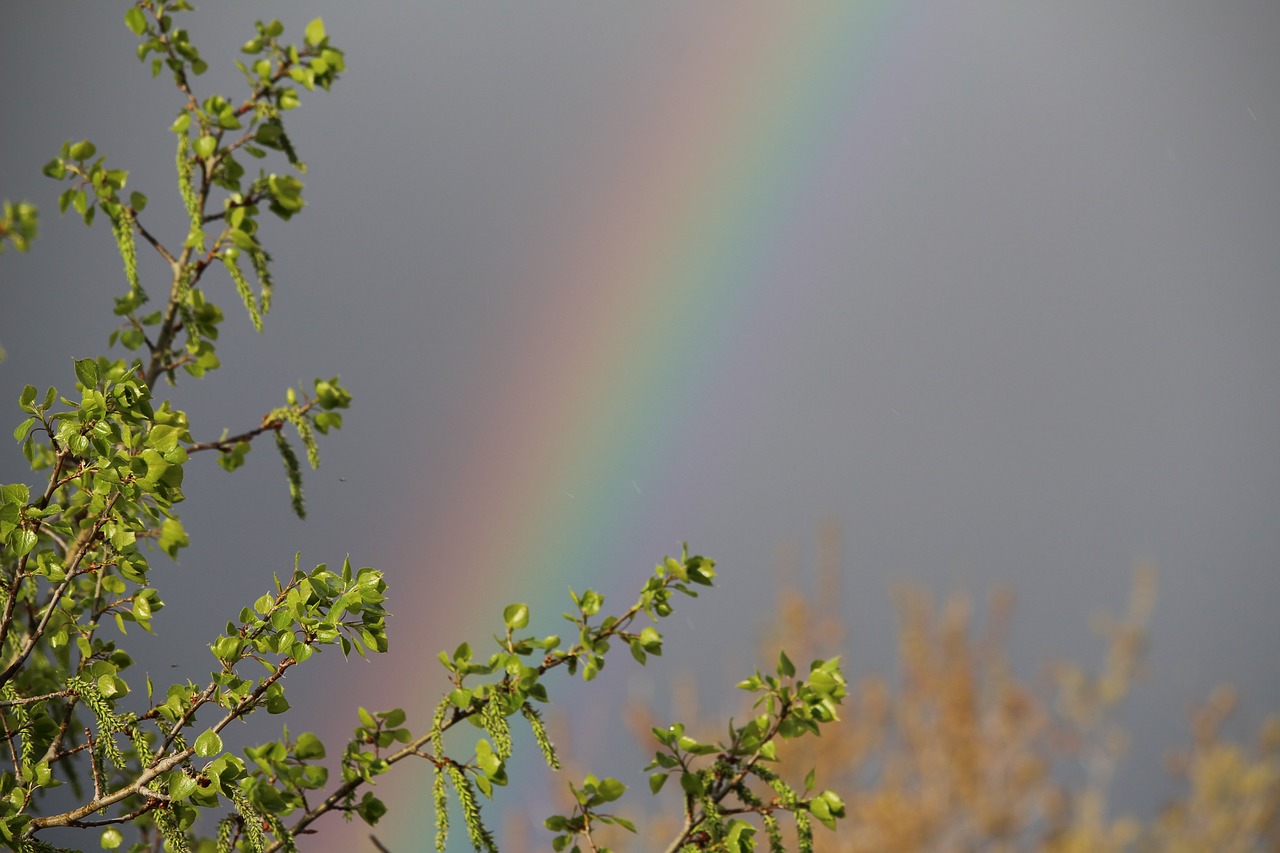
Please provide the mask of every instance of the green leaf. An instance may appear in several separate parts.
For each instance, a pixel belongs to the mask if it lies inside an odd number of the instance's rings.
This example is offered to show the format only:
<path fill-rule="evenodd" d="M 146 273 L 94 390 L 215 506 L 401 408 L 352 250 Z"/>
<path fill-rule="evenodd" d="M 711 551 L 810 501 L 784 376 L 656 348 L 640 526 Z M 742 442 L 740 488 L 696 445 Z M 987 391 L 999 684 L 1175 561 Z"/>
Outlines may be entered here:
<path fill-rule="evenodd" d="M 99 377 L 98 366 L 96 360 L 92 358 L 74 360 L 74 368 L 78 381 L 87 388 L 93 388 L 97 386 Z"/>
<path fill-rule="evenodd" d="M 239 248 L 246 251 L 250 251 L 261 248 L 259 244 L 252 235 L 238 229 L 230 229 L 229 236 L 232 242 Z"/>
<path fill-rule="evenodd" d="M 222 752 L 223 748 L 223 742 L 219 735 L 213 730 L 209 730 L 200 735 L 195 741 L 194 748 L 196 755 L 203 757 L 209 757 L 214 756 Z"/>
<path fill-rule="evenodd" d="M 613 802 L 620 798 L 625 792 L 627 788 L 625 784 L 614 778 L 606 778 L 597 784 L 596 789 L 596 793 L 599 798 L 601 803 Z"/>
<path fill-rule="evenodd" d="M 26 436 L 36 421 L 36 417 L 29 417 L 20 423 L 13 433 L 15 441 L 21 442 Z"/>
<path fill-rule="evenodd" d="M 281 714 L 287 712 L 291 707 L 282 690 L 274 690 L 269 692 L 266 698 L 266 709 L 268 714 L 275 715 Z M 294 655 L 300 662 L 305 659 L 305 654 Z M 303 644 L 302 649 L 310 649 Z"/>
<path fill-rule="evenodd" d="M 666 729 L 656 728 L 651 729 L 654 736 L 662 745 L 670 747 L 675 743 L 677 739 L 683 736 L 684 730 L 684 725 L 680 723 L 676 723 Z"/>
<path fill-rule="evenodd" d="M 592 590 L 587 590 L 581 597 L 579 601 L 579 606 L 582 613 L 587 616 L 591 616 L 597 614 L 603 605 L 604 597 L 598 593 Z"/>
<path fill-rule="evenodd" d="M 117 849 L 123 842 L 123 834 L 117 829 L 113 827 L 104 830 L 100 838 L 100 846 L 104 849 Z M 130 11 L 138 11 L 134 9 Z"/>
<path fill-rule="evenodd" d="M 356 811 L 365 822 L 370 825 L 376 824 L 381 817 L 386 814 L 387 808 L 383 802 L 369 792 L 366 792 L 360 803 L 356 807 Z"/>
<path fill-rule="evenodd" d="M 520 603 L 515 603 L 507 606 L 503 612 L 503 619 L 506 626 L 510 629 L 517 630 L 522 629 L 527 626 L 529 619 L 529 610 L 526 604 Z"/>
<path fill-rule="evenodd" d="M 15 534 L 12 544 L 13 555 L 19 557 L 23 556 L 30 552 L 35 546 L 38 538 L 36 533 L 30 530 L 22 529 Z"/>
<path fill-rule="evenodd" d="M 652 626 L 646 626 L 641 632 L 639 639 L 640 643 L 647 652 L 657 655 L 661 655 L 662 645 L 662 635 Z"/>
<path fill-rule="evenodd" d="M 701 796 L 705 791 L 703 780 L 699 774 L 686 772 L 681 774 L 680 784 L 683 791 L 687 794 L 694 797 Z"/>
<path fill-rule="evenodd" d="M 83 161 L 92 158 L 96 152 L 96 147 L 86 139 L 69 146 L 68 153 L 69 158 L 78 161 Z"/>
<path fill-rule="evenodd" d="M 206 159 L 212 156 L 216 150 L 217 145 L 217 141 L 213 136 L 205 135 L 198 138 L 193 144 L 192 149 L 197 156 L 203 159 Z"/>
<path fill-rule="evenodd" d="M 305 30 L 305 39 L 307 44 L 311 46 L 319 46 L 326 38 L 326 33 L 324 23 L 321 18 L 316 18 L 308 24 Z"/>
<path fill-rule="evenodd" d="M 120 679 L 111 674 L 103 674 L 97 679 L 96 684 L 99 693 L 104 697 L 110 698 L 117 697 L 121 697 L 127 694 L 127 685 Z"/>
<path fill-rule="evenodd" d="M 747 822 L 740 820 L 733 820 L 729 830 L 724 839 L 725 848 L 732 853 L 748 853 L 754 849 L 754 836 L 757 830 Z"/>
<path fill-rule="evenodd" d="M 651 794 L 655 795 L 659 793 L 669 778 L 669 774 L 662 772 L 656 772 L 649 775 L 648 781 Z"/>
<path fill-rule="evenodd" d="M 477 775 L 475 778 L 475 785 L 486 798 L 492 798 L 492 793 L 493 783 L 488 775 Z"/>
<path fill-rule="evenodd" d="M 132 6 L 125 14 L 125 25 L 136 35 L 142 35 L 146 28 L 146 17 L 142 10 L 136 6 Z"/>
<path fill-rule="evenodd" d="M 503 763 L 501 759 L 493 750 L 491 745 L 484 739 L 480 739 L 476 745 L 476 762 L 485 775 L 491 779 L 501 773 Z"/>
<path fill-rule="evenodd" d="M 30 499 L 30 493 L 28 487 L 24 484 L 6 484 L 0 487 L 0 503 L 9 504 L 15 504 L 21 506 L 26 505 Z"/>
<path fill-rule="evenodd" d="M 787 677 L 794 677 L 796 669 L 793 663 L 784 652 L 780 650 L 779 655 L 778 674 Z"/>
<path fill-rule="evenodd" d="M 146 439 L 146 446 L 154 449 L 163 454 L 173 451 L 176 447 L 181 430 L 176 426 L 165 424 L 158 424 L 153 426 Z"/>
<path fill-rule="evenodd" d="M 311 733 L 303 733 L 298 739 L 294 749 L 295 756 L 300 760 L 321 759 L 325 757 L 326 751 L 323 742 L 315 735 Z"/>
<path fill-rule="evenodd" d="M 175 800 L 182 800 L 188 797 L 197 790 L 197 782 L 180 769 L 168 773 L 169 788 L 168 792 Z"/>
<path fill-rule="evenodd" d="M 158 542 L 161 549 L 172 558 L 176 558 L 178 550 L 189 545 L 189 539 L 180 521 L 175 518 L 168 518 L 163 522 Z"/>

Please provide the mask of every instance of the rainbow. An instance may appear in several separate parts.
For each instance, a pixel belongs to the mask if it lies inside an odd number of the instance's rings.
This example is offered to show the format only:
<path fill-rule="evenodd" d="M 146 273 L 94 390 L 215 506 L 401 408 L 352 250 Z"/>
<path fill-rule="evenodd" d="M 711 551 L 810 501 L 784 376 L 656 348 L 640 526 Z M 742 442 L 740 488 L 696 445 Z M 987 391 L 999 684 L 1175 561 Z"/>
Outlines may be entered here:
<path fill-rule="evenodd" d="M 499 624 L 502 604 L 521 599 L 531 606 L 537 633 L 560 632 L 567 587 L 600 589 L 625 572 L 627 594 L 637 588 L 663 550 L 647 553 L 639 564 L 618 560 L 610 542 L 655 500 L 689 500 L 689 496 L 645 494 L 655 471 L 675 472 L 708 450 L 705 430 L 696 433 L 698 401 L 734 377 L 735 352 L 724 344 L 729 331 L 768 326 L 787 305 L 805 235 L 822 214 L 822 193 L 859 181 L 863 132 L 879 110 L 893 108 L 889 94 L 906 5 L 875 2 L 683 7 L 696 48 L 669 67 L 645 67 L 616 115 L 603 115 L 591 150 L 582 152 L 582 189 L 557 216 L 563 238 L 530 254 L 522 288 L 538 294 L 538 310 L 503 329 L 503 351 L 520 353 L 518 370 L 507 361 L 476 367 L 468 382 L 475 405 L 447 429 L 466 439 L 449 465 L 423 488 L 444 496 L 427 512 L 414 501 L 395 523 L 399 568 L 385 566 L 396 599 L 412 600 L 420 622 L 392 624 L 392 650 L 429 649 L 431 660 L 411 663 L 424 686 L 418 720 L 425 717 L 443 682 L 434 673 L 434 653 L 465 638 L 480 649 Z M 393 796 L 392 825 L 379 835 L 394 850 L 426 849 L 411 801 Z M 660 548 L 673 553 L 688 530 L 670 529 Z"/>
<path fill-rule="evenodd" d="M 501 581 L 512 593 L 526 592 L 534 609 L 564 610 L 565 587 L 593 584 L 590 572 L 652 470 L 681 464 L 683 421 L 696 416 L 696 401 L 736 360 L 718 344 L 729 328 L 768 323 L 793 284 L 778 280 L 787 251 L 810 224 L 812 196 L 825 189 L 833 170 L 856 171 L 858 110 L 870 94 L 890 3 L 840 3 L 800 12 L 783 4 L 756 6 L 754 15 L 701 13 L 705 48 L 648 85 L 649 115 L 600 118 L 618 137 L 585 168 L 583 197 L 572 201 L 565 244 L 543 248 L 525 264 L 531 280 L 520 288 L 539 293 L 540 308 L 512 331 L 522 338 L 503 347 L 524 354 L 516 373 L 476 375 L 468 383 L 483 400 L 453 432 L 467 437 L 445 482 L 426 486 L 449 496 L 443 513 L 402 518 L 406 562 L 430 561 L 405 580 L 423 590 L 442 584 L 461 600 L 478 599 Z M 432 613 L 437 628 L 452 634 L 494 622 L 498 613 L 464 608 Z M 666 548 L 675 548 L 682 531 L 673 530 Z"/>

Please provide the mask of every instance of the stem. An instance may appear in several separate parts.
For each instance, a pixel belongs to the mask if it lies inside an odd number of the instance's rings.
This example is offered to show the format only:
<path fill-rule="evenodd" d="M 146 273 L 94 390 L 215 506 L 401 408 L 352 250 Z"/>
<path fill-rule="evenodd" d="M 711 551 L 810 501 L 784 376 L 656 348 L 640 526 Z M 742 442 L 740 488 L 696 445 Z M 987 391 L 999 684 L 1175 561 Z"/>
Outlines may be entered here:
<path fill-rule="evenodd" d="M 75 556 L 66 568 L 66 579 L 51 593 L 38 625 L 34 628 L 24 642 L 21 650 L 15 658 L 0 674 L 0 687 L 8 682 L 21 668 L 44 634 L 49 621 L 74 577 L 75 571 L 87 552 L 89 545 L 98 534 L 110 515 L 113 508 L 121 495 L 118 491 L 109 501 L 91 528 L 85 529 L 77 539 Z"/>
<path fill-rule="evenodd" d="M 734 776 L 716 783 L 709 798 L 714 803 L 719 804 L 739 785 L 743 782 L 751 769 L 760 760 L 762 745 L 771 742 L 778 732 L 783 721 L 787 718 L 791 705 L 784 702 L 766 736 L 761 739 L 761 745 L 740 768 Z M 705 812 L 699 814 L 692 796 L 686 795 L 685 821 L 680 833 L 666 849 L 665 853 L 676 853 L 682 847 L 690 842 L 692 834 L 706 819 Z"/>
<path fill-rule="evenodd" d="M 209 450 L 230 451 L 237 443 L 250 441 L 259 435 L 266 432 L 281 429 L 286 421 L 279 418 L 264 419 L 262 425 L 258 427 L 237 435 L 209 442 L 199 442 L 186 446 L 185 450 L 189 453 Z M 309 401 L 299 408 L 298 415 L 305 415 L 316 405 L 315 401 Z"/>
<path fill-rule="evenodd" d="M 130 207 L 133 216 L 131 217 L 138 232 L 172 267 L 177 265 L 177 260 L 147 229 L 142 226 L 139 220 L 137 211 Z"/>
<path fill-rule="evenodd" d="M 19 589 L 26 576 L 26 570 L 29 554 L 19 558 L 15 572 L 6 592 L 6 598 L 3 616 L 0 619 L 0 649 L 6 645 L 13 622 L 13 614 L 18 598 Z M 69 454 L 66 450 L 59 450 L 56 455 L 53 468 L 44 493 L 37 504 L 41 509 L 45 508 L 56 490 L 61 472 Z M 41 521 L 37 518 L 32 525 L 32 530 L 38 533 Z M 45 430 L 53 443 L 53 433 L 46 421 Z"/>
<path fill-rule="evenodd" d="M 82 819 L 94 813 L 142 792 L 147 783 L 181 764 L 194 754 L 194 748 L 188 748 L 159 761 L 143 771 L 129 784 L 73 810 L 45 818 L 34 818 L 28 825 L 26 832 L 28 836 L 39 830 L 55 827 L 77 826 Z"/>
<path fill-rule="evenodd" d="M 343 803 L 354 792 L 367 783 L 364 779 L 356 778 L 338 787 L 319 804 L 307 810 L 289 829 L 290 836 L 296 837 L 326 812 L 344 810 Z M 407 744 L 402 748 L 384 759 L 388 767 L 414 756 L 434 760 L 433 756 L 421 751 L 437 733 L 433 730 Z M 623 613 L 608 629 L 600 630 L 594 635 L 597 640 L 625 634 L 627 628 L 640 612 L 642 604 L 636 603 Z M 556 667 L 563 665 L 587 651 L 587 646 L 577 645 L 558 656 L 549 654 L 537 668 L 540 675 Z M 473 706 L 464 710 L 454 708 L 448 720 L 441 725 L 439 733 L 443 733 L 479 712 L 480 706 Z M 268 847 L 266 853 L 274 853 L 282 848 L 282 842 L 278 840 Z M 509 683 L 509 676 L 498 683 L 498 687 Z M 668 583 L 674 582 L 675 578 L 669 578 Z"/>

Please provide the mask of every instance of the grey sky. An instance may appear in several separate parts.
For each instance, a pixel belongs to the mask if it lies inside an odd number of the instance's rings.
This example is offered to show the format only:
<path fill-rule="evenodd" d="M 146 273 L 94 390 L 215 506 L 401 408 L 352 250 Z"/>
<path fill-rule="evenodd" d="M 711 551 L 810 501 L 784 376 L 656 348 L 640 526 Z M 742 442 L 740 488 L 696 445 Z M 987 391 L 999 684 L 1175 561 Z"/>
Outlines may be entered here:
<path fill-rule="evenodd" d="M 1222 680 L 1241 684 L 1248 723 L 1280 705 L 1276 611 L 1280 601 L 1280 337 L 1280 4 L 1245 0 L 904 4 L 895 47 L 877 66 L 902 81 L 876 126 L 845 128 L 867 154 L 805 197 L 805 226 L 777 262 L 791 275 L 720 341 L 750 381 L 709 385 L 700 399 L 703 425 L 678 434 L 670 459 L 714 447 L 694 463 L 699 499 L 661 501 L 681 488 L 677 471 L 658 471 L 610 554 L 644 567 L 683 538 L 733 568 L 721 589 L 690 610 L 718 628 L 712 664 L 751 667 L 721 648 L 749 643 L 758 624 L 734 623 L 736 609 L 767 601 L 779 542 L 811 544 L 822 517 L 843 525 L 853 671 L 892 666 L 888 583 L 902 578 L 977 591 L 1004 580 L 1018 589 L 1017 662 L 1026 672 L 1051 652 L 1098 658 L 1087 623 L 1094 608 L 1122 606 L 1133 561 L 1150 557 L 1161 571 L 1149 681 L 1133 700 L 1131 720 L 1143 723 L 1123 780 L 1128 806 L 1150 811 L 1167 792 L 1156 771 L 1162 751 L 1183 741 L 1186 708 Z M 352 558 L 387 570 L 394 587 L 412 506 L 447 506 L 451 495 L 431 491 L 465 440 L 457 413 L 475 404 L 474 363 L 515 366 L 526 356 L 506 333 L 537 300 L 520 266 L 533 243 L 571 238 L 552 201 L 605 157 L 601 115 L 624 115 L 623 99 L 667 96 L 643 85 L 674 57 L 709 46 L 689 42 L 697 16 L 681 3 L 495 5 L 419 3 L 210 3 L 186 21 L 213 70 L 206 85 L 238 91 L 224 64 L 263 13 L 281 17 L 293 32 L 319 14 L 350 63 L 332 94 L 307 97 L 290 127 L 309 166 L 306 212 L 290 224 L 267 223 L 266 243 L 278 261 L 279 302 L 260 338 L 227 300 L 222 373 L 175 396 L 210 433 L 256 419 L 293 381 L 340 373 L 356 395 L 346 431 L 322 444 L 323 468 L 308 478 L 311 520 L 291 522 L 277 462 L 264 447 L 233 477 L 193 463 L 184 517 L 193 536 L 159 626 L 167 645 L 202 642 L 256 592 L 221 593 L 223 577 L 255 587 L 304 549 L 304 563 Z M 120 3 L 24 3 L 7 10 L 0 36 L 0 198 L 35 201 L 44 216 L 32 253 L 0 258 L 0 401 L 11 406 L 24 383 L 71 386 L 69 356 L 100 352 L 120 275 L 107 230 L 56 216 L 56 186 L 38 172 L 63 141 L 88 136 L 150 196 L 156 217 L 181 215 L 171 194 L 173 91 L 136 63 Z M 411 701 L 388 687 L 388 675 L 434 649 L 406 649 L 352 679 L 381 693 L 374 706 Z M 295 689 L 320 703 L 326 684 L 353 676 L 331 661 Z M 0 480 L 22 477 L 17 452 L 0 459 Z M 316 711 L 336 738 L 335 712 Z M 393 837 L 414 818 L 391 816 Z"/>

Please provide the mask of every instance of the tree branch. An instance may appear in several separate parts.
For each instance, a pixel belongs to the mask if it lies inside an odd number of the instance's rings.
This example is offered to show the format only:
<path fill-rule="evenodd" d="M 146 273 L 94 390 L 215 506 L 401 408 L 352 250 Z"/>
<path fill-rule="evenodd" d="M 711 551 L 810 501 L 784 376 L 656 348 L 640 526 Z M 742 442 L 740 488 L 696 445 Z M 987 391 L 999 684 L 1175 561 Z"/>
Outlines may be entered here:
<path fill-rule="evenodd" d="M 26 639 L 21 650 L 15 658 L 0 674 L 0 687 L 8 682 L 23 665 L 42 637 L 53 614 L 71 582 L 75 571 L 87 552 L 90 544 L 106 522 L 121 493 L 116 492 L 108 502 L 91 528 L 86 529 L 77 540 L 75 556 L 66 568 L 66 577 L 62 582 L 51 594 L 39 623 Z"/>
<path fill-rule="evenodd" d="M 157 762 L 142 771 L 137 778 L 125 786 L 68 812 L 43 818 L 36 817 L 28 824 L 26 833 L 29 837 L 35 832 L 43 829 L 66 826 L 76 826 L 82 818 L 122 801 L 133 795 L 142 794 L 148 782 L 178 766 L 194 754 L 194 748 L 187 748 Z"/>
<path fill-rule="evenodd" d="M 208 442 L 199 442 L 188 445 L 183 448 L 189 453 L 211 450 L 217 450 L 228 453 L 237 443 L 250 441 L 263 433 L 281 429 L 286 421 L 281 418 L 271 418 L 265 415 L 260 426 L 237 435 Z M 316 405 L 316 401 L 309 401 L 299 408 L 298 414 L 305 415 Z"/>

